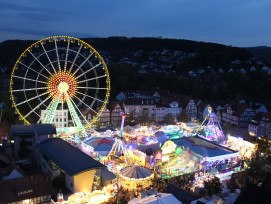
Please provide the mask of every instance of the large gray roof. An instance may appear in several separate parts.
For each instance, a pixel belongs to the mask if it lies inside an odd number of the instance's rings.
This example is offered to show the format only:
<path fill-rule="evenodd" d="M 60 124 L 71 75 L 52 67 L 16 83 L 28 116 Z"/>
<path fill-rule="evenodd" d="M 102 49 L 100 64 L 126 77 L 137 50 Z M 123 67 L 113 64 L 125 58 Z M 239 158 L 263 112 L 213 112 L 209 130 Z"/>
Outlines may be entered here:
<path fill-rule="evenodd" d="M 105 166 L 84 153 L 82 151 L 71 145 L 67 142 L 59 138 L 51 138 L 47 140 L 46 140 L 38 145 L 38 147 L 41 153 L 42 153 L 46 156 L 51 160 L 65 172 L 69 175 L 72 176 L 84 171 L 92 169 L 103 168 L 105 168 Z"/>

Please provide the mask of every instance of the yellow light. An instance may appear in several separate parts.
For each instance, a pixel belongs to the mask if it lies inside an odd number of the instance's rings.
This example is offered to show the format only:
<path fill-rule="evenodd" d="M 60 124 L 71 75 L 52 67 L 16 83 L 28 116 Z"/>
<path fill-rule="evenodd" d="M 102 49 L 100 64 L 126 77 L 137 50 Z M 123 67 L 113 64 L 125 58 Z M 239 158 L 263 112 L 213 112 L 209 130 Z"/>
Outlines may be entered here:
<path fill-rule="evenodd" d="M 67 92 L 69 89 L 69 84 L 66 82 L 60 82 L 58 86 L 58 90 L 61 92 Z"/>

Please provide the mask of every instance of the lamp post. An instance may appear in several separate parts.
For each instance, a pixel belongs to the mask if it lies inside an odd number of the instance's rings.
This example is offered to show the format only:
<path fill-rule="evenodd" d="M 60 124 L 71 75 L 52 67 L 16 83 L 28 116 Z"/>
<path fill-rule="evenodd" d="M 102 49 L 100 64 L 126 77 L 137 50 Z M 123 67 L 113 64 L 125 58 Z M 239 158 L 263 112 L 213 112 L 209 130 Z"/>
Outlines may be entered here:
<path fill-rule="evenodd" d="M 116 196 L 116 203 L 118 204 L 119 202 L 119 192 L 120 188 L 119 173 L 119 169 L 116 177 L 116 182 L 113 186 L 114 195 Z"/>
<path fill-rule="evenodd" d="M 117 204 L 118 204 L 118 193 L 119 189 L 118 184 L 117 182 L 115 185 L 114 183 L 113 189 L 115 197 L 116 195 L 116 200 Z"/>
<path fill-rule="evenodd" d="M 157 191 L 157 193 L 155 193 L 155 197 L 157 198 L 157 204 L 158 204 L 158 199 L 161 198 L 161 193 L 160 195 Z"/>
<path fill-rule="evenodd" d="M 270 120 L 267 118 L 263 117 L 262 119 L 264 122 L 264 132 L 263 130 L 264 134 L 263 136 L 266 138 L 267 142 L 267 154 L 269 158 L 270 156 L 269 151 L 270 153 L 270 148 L 269 141 L 270 143 L 269 139 L 269 135 L 268 137 L 266 129 L 267 125 L 267 122 Z"/>
<path fill-rule="evenodd" d="M 267 130 L 266 132 L 267 126 L 267 122 L 270 120 L 267 118 L 265 118 L 265 134 L 268 138 L 269 140 L 269 136 Z"/>
<path fill-rule="evenodd" d="M 0 103 L 0 122 L 1 124 L 2 117 L 2 113 L 3 109 L 7 108 L 6 107 L 6 104 L 4 103 Z"/>

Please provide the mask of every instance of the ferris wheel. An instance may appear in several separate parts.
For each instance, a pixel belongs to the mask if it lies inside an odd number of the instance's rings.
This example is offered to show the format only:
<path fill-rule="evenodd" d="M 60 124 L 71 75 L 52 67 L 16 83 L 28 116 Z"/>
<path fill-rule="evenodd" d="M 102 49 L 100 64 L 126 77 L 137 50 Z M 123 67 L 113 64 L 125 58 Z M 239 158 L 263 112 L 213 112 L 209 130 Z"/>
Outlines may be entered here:
<path fill-rule="evenodd" d="M 52 36 L 36 42 L 28 47 L 20 56 L 16 62 L 12 71 L 10 83 L 10 90 L 12 103 L 19 118 L 27 124 L 34 123 L 55 123 L 57 127 L 58 132 L 66 132 L 69 128 L 86 135 L 85 129 L 91 126 L 98 118 L 105 107 L 108 101 L 110 90 L 110 80 L 107 67 L 103 59 L 97 51 L 89 44 L 79 39 L 67 36 Z"/>

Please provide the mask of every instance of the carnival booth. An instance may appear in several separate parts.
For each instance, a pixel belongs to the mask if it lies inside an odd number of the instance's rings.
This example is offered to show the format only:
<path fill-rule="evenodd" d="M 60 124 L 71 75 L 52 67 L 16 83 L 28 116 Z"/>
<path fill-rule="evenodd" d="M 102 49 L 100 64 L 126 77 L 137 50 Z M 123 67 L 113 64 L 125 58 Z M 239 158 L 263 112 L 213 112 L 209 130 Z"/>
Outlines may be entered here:
<path fill-rule="evenodd" d="M 124 168 L 120 170 L 119 175 L 119 180 L 122 187 L 125 188 L 129 190 L 142 190 L 147 188 L 151 186 L 152 184 L 152 180 L 154 177 L 154 175 L 152 171 L 144 167 L 138 166 L 139 165 L 135 165 L 133 166 L 129 166 Z"/>
<path fill-rule="evenodd" d="M 81 143 L 81 150 L 87 154 L 93 156 L 93 157 L 100 156 L 107 156 L 107 155 L 110 151 L 115 141 L 115 139 L 111 137 L 93 137 L 86 140 Z"/>

